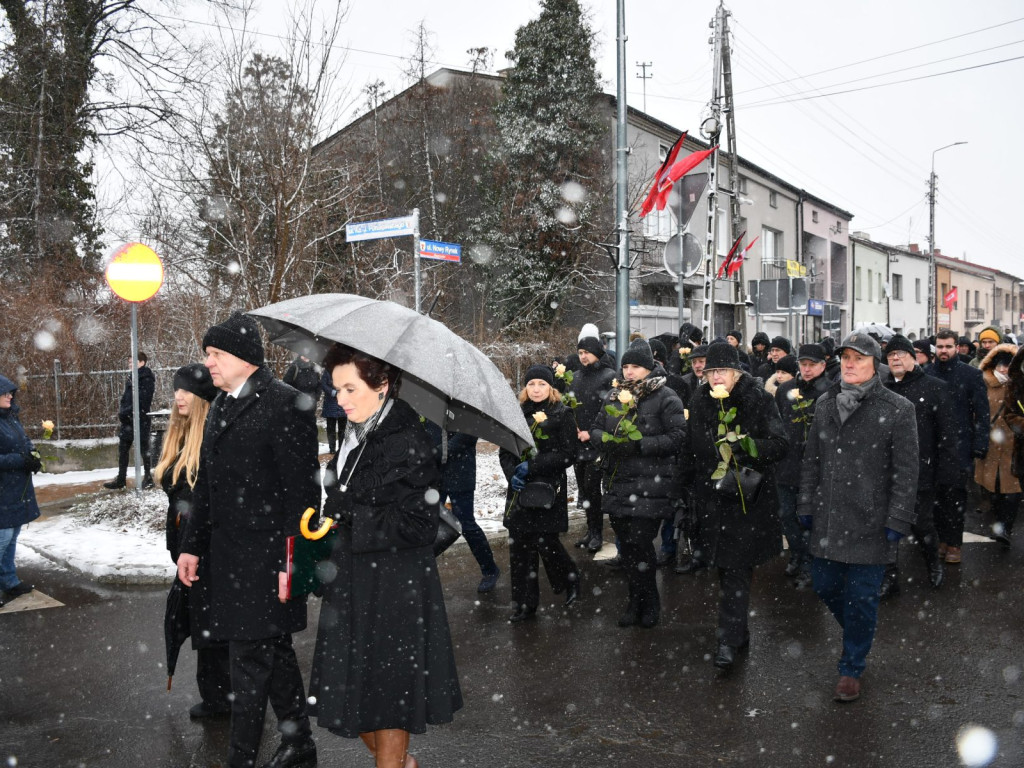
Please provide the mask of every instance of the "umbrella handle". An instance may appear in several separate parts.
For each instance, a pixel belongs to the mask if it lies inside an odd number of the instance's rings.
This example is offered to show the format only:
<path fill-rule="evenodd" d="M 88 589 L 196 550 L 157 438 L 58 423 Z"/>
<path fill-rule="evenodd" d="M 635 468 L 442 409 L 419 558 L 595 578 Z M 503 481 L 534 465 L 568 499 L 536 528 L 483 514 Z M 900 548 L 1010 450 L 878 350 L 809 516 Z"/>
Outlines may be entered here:
<path fill-rule="evenodd" d="M 325 520 L 319 529 L 315 531 L 309 530 L 309 522 L 316 512 L 315 508 L 309 507 L 303 514 L 300 523 L 300 531 L 303 537 L 309 540 L 318 540 L 324 537 L 332 527 L 332 520 Z"/>

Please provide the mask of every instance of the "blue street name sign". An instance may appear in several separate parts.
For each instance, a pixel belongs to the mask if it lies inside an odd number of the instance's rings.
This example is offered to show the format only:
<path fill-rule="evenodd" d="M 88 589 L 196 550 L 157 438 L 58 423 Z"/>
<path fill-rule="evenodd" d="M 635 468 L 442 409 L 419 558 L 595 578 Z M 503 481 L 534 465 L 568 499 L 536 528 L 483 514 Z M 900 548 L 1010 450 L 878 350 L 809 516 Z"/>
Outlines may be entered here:
<path fill-rule="evenodd" d="M 425 258 L 452 262 L 461 263 L 461 245 L 452 243 L 426 240 L 419 240 L 419 254 L 421 258 Z"/>
<path fill-rule="evenodd" d="M 350 223 L 346 225 L 346 241 L 351 242 L 414 235 L 416 225 L 414 216 L 364 222 Z"/>
<path fill-rule="evenodd" d="M 809 299 L 807 307 L 807 314 L 811 316 L 822 316 L 824 308 L 824 300 Z"/>

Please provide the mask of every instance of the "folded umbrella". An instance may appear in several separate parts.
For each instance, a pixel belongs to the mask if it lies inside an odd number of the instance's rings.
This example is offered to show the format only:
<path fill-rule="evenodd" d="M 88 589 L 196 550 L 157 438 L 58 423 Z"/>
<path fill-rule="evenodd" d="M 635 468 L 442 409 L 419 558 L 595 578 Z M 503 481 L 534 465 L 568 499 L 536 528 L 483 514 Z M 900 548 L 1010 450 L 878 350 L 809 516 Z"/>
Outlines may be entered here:
<path fill-rule="evenodd" d="M 171 690 L 171 684 L 181 645 L 190 636 L 189 591 L 176 577 L 167 596 L 164 624 L 168 679 L 167 689 Z"/>
<path fill-rule="evenodd" d="M 261 322 L 273 342 L 319 362 L 333 343 L 342 343 L 388 363 L 403 371 L 399 398 L 408 402 L 416 411 L 448 431 L 461 432 L 483 438 L 518 455 L 535 445 L 515 394 L 499 369 L 481 351 L 438 321 L 399 304 L 348 294 L 315 294 L 279 302 L 247 313 Z"/>

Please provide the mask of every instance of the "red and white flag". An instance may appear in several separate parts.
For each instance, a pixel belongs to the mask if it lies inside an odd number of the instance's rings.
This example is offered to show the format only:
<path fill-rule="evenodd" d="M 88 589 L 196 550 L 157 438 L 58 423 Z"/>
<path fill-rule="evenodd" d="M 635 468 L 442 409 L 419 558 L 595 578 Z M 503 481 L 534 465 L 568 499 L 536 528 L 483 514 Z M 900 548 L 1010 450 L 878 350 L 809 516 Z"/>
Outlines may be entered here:
<path fill-rule="evenodd" d="M 950 309 L 953 309 L 954 305 L 958 300 L 958 291 L 957 287 L 953 287 L 950 291 L 946 293 L 943 299 L 943 305 Z"/>
<path fill-rule="evenodd" d="M 717 144 L 709 149 L 692 153 L 683 159 L 670 165 L 670 160 L 674 160 L 685 136 L 685 132 L 673 147 L 668 156 L 656 175 L 650 191 L 641 208 L 640 219 L 656 208 L 659 212 L 667 206 L 668 197 L 674 183 L 699 165 L 718 148 Z"/>
<path fill-rule="evenodd" d="M 661 185 L 673 165 L 687 135 L 685 130 L 672 146 L 655 174 L 651 188 L 641 208 L 640 218 L 644 217 L 654 208 Z"/>

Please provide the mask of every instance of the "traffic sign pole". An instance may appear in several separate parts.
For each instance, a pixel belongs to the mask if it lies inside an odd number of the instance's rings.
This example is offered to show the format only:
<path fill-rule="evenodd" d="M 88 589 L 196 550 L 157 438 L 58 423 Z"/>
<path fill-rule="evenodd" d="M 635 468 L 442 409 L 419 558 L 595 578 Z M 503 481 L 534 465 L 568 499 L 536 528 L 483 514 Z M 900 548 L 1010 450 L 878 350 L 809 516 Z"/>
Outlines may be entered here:
<path fill-rule="evenodd" d="M 419 215 L 419 209 L 415 208 L 412 215 L 413 221 L 413 245 L 414 267 L 414 306 L 417 313 L 421 313 L 421 285 L 420 262 L 419 244 L 420 238 Z"/>
<path fill-rule="evenodd" d="M 135 465 L 135 494 L 141 497 L 142 473 L 141 465 L 142 461 L 140 438 L 141 434 L 140 423 L 138 357 L 139 349 L 137 315 L 137 302 L 131 302 L 131 365 L 133 424 L 133 438 Z"/>

